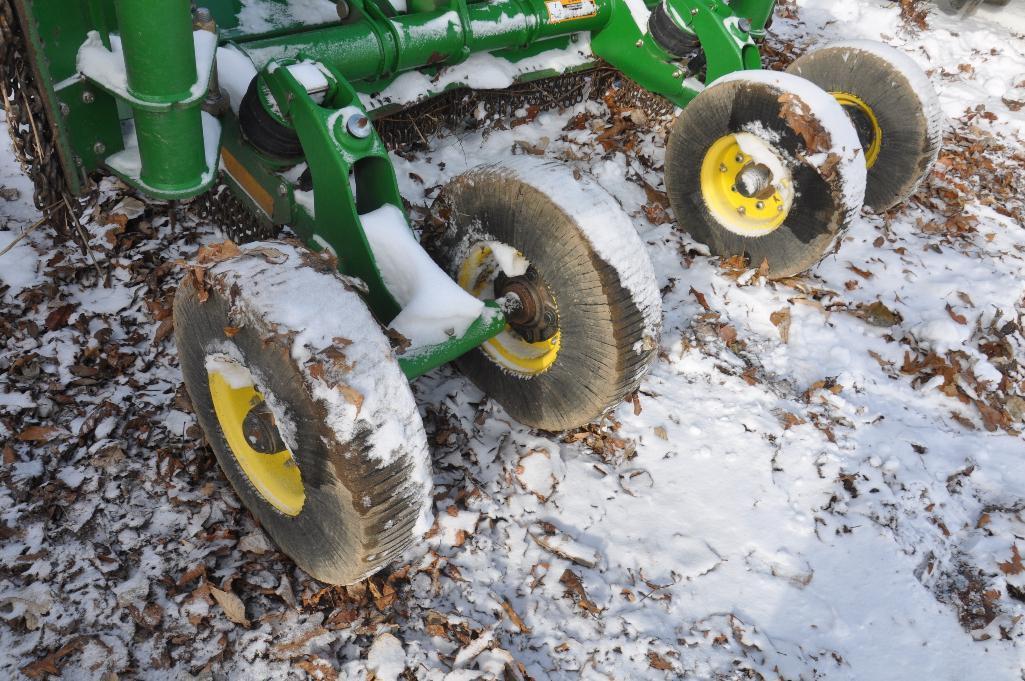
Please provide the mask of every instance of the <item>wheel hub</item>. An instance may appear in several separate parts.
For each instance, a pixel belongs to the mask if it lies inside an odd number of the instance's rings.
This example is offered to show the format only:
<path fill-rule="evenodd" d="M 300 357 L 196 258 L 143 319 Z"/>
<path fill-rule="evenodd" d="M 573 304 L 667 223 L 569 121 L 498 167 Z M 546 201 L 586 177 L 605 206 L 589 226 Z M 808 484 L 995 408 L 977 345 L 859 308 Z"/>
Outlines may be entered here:
<path fill-rule="evenodd" d="M 246 440 L 255 451 L 264 454 L 275 454 L 286 449 L 272 413 L 266 402 L 262 400 L 249 410 L 243 420 L 242 427 L 243 434 Z"/>
<path fill-rule="evenodd" d="M 210 396 L 218 424 L 230 451 L 248 481 L 268 503 L 284 515 L 295 516 L 300 512 L 305 501 L 305 490 L 300 472 L 292 453 L 282 439 L 276 420 L 262 393 L 257 388 L 253 376 L 241 362 L 221 355 L 212 355 L 207 358 L 206 364 Z"/>
<path fill-rule="evenodd" d="M 725 135 L 714 142 L 705 153 L 700 172 L 702 196 L 710 213 L 725 229 L 745 237 L 763 236 L 775 230 L 786 220 L 793 202 L 794 195 L 790 173 L 780 154 L 770 144 L 754 134 L 741 132 Z"/>
<path fill-rule="evenodd" d="M 549 291 L 547 286 L 534 267 L 530 266 L 523 275 L 509 277 L 500 272 L 496 277 L 494 285 L 496 297 L 500 298 L 512 294 L 517 298 L 519 304 L 512 307 L 507 314 L 507 320 L 511 328 L 528 342 L 533 343 L 549 340 L 558 332 L 558 314 L 554 299 Z"/>
<path fill-rule="evenodd" d="M 506 310 L 507 328 L 481 346 L 481 350 L 494 362 L 512 374 L 527 378 L 539 375 L 549 370 L 559 356 L 561 340 L 557 302 L 550 288 L 536 269 L 528 263 L 524 274 L 510 277 L 504 273 L 491 247 L 495 242 L 480 242 L 470 248 L 458 271 L 458 284 L 479 299 L 504 299 L 514 302 Z"/>

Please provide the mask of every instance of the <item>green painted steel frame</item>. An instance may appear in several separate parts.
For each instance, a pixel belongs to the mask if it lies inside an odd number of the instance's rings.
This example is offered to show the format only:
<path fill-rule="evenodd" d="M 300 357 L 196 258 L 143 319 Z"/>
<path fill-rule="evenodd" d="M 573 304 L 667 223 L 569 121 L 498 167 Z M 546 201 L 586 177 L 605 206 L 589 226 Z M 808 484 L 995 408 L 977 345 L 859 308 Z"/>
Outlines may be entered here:
<path fill-rule="evenodd" d="M 393 168 L 383 141 L 368 122 L 364 138 L 349 132 L 348 121 L 366 115 L 355 90 L 337 74 L 323 105 L 317 103 L 288 69 L 288 62 L 274 62 L 260 75 L 283 118 L 292 122 L 304 150 L 314 186 L 313 226 L 304 221 L 295 223 L 301 234 L 314 249 L 329 248 L 337 256 L 339 269 L 345 274 L 359 278 L 367 287 L 366 298 L 368 305 L 378 319 L 386 324 L 400 312 L 400 307 L 388 290 L 364 231 L 360 216 L 388 204 L 403 209 Z M 439 344 L 415 349 L 399 356 L 399 363 L 408 378 L 412 379 L 465 353 L 501 332 L 506 326 L 505 316 L 494 301 L 487 301 L 484 313 L 461 335 Z"/>
<path fill-rule="evenodd" d="M 595 0 L 594 14 L 569 21 L 551 22 L 544 0 L 414 0 L 414 13 L 397 15 L 379 0 L 350 0 L 354 21 L 312 28 L 294 27 L 253 37 L 230 31 L 229 36 L 251 55 L 270 54 L 260 73 L 284 121 L 296 128 L 315 186 L 313 216 L 296 205 L 296 186 L 277 173 L 274 162 L 247 151 L 234 121 L 227 121 L 225 146 L 256 167 L 251 177 L 275 199 L 270 219 L 279 223 L 285 215 L 313 248 L 330 247 L 338 256 L 340 270 L 366 283 L 368 306 L 386 324 L 399 310 L 376 265 L 359 217 L 385 204 L 403 207 L 388 153 L 376 132 L 362 139 L 346 132 L 347 116 L 364 112 L 353 83 L 380 90 L 403 72 L 420 69 L 432 72 L 444 65 L 458 64 L 475 52 L 492 52 L 512 61 L 560 46 L 581 32 L 591 32 L 591 52 L 648 90 L 684 107 L 704 87 L 681 61 L 664 51 L 636 21 L 626 0 Z M 155 101 L 180 98 L 181 86 L 196 75 L 191 42 L 186 46 L 184 0 L 89 0 L 75 5 L 70 30 L 60 26 L 68 20 L 62 0 L 15 1 L 24 15 L 32 49 L 67 72 L 86 29 L 100 29 L 104 39 L 119 21 L 131 89 Z M 682 30 L 696 34 L 706 59 L 705 84 L 736 70 L 760 68 L 760 57 L 755 38 L 761 37 L 776 0 L 643 0 L 650 8 L 664 1 L 669 16 Z M 73 116 L 57 127 L 59 150 L 74 187 L 80 186 L 82 175 L 102 159 L 88 151 L 91 140 L 113 138 L 117 123 L 105 119 L 115 110 L 110 99 L 81 113 L 85 84 L 70 82 L 57 94 L 54 78 L 71 76 L 39 68 L 42 58 L 34 60 L 47 92 L 52 121 L 62 100 Z M 197 136 L 198 109 L 135 107 L 137 121 L 141 115 L 146 146 L 164 187 L 187 186 L 196 178 L 196 156 L 202 154 L 202 132 Z M 464 353 L 502 331 L 506 318 L 491 300 L 485 313 L 461 336 L 399 360 L 411 379 Z M 291 74 L 281 56 L 318 61 L 333 75 L 334 87 L 325 105 L 317 104 Z M 226 17 L 237 0 L 210 0 L 215 16 Z M 163 71 L 172 65 L 179 77 L 167 79 Z"/>

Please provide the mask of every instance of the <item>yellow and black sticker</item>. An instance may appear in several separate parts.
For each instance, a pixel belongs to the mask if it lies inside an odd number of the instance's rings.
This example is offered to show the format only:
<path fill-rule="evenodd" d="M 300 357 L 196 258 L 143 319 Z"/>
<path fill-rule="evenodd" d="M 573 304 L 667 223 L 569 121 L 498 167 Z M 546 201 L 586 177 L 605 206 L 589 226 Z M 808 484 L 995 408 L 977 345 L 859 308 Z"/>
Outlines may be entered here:
<path fill-rule="evenodd" d="M 550 24 L 593 17 L 597 15 L 597 6 L 595 0 L 550 0 L 545 2 Z"/>

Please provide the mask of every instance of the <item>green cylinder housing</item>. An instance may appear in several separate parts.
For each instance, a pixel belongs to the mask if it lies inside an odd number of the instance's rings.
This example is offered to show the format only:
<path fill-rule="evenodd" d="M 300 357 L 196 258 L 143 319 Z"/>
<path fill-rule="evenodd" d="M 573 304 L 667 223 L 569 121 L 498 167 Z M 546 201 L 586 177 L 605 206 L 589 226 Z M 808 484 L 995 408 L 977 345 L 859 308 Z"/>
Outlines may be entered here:
<path fill-rule="evenodd" d="M 206 166 L 201 109 L 203 94 L 193 91 L 198 79 L 190 4 L 188 0 L 118 0 L 116 5 L 127 74 L 141 163 L 141 182 L 156 192 L 171 195 L 202 185 Z"/>

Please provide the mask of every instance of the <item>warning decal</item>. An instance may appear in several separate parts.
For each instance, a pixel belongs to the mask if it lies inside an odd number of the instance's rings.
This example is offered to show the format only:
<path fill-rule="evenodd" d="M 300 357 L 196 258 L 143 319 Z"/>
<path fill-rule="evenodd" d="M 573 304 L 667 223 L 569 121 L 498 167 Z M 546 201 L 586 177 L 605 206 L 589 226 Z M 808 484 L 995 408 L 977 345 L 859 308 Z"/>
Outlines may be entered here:
<path fill-rule="evenodd" d="M 594 17 L 597 13 L 597 8 L 595 0 L 550 0 L 545 2 L 549 18 L 549 23 L 553 24 L 573 20 Z"/>

